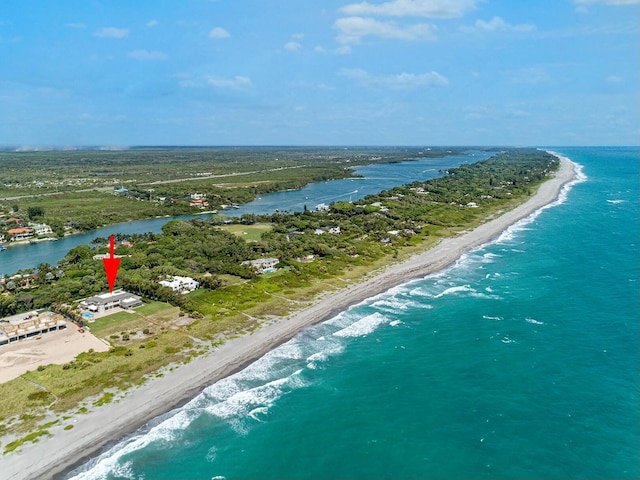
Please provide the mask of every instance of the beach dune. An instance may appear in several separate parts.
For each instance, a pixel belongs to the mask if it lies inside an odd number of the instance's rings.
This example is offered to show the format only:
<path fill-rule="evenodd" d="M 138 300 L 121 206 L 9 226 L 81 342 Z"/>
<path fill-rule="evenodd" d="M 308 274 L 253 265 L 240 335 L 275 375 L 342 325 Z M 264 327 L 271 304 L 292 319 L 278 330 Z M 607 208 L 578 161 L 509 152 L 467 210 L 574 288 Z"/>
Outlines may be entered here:
<path fill-rule="evenodd" d="M 452 264 L 466 251 L 492 240 L 513 224 L 555 200 L 560 193 L 563 185 L 575 179 L 574 163 L 561 157 L 561 167 L 553 178 L 542 184 L 535 195 L 519 206 L 471 231 L 443 240 L 436 246 L 401 263 L 390 266 L 377 275 L 324 297 L 310 306 L 276 322 L 266 324 L 252 333 L 228 341 L 214 351 L 166 373 L 163 377 L 151 379 L 144 385 L 130 391 L 122 401 L 96 408 L 84 415 L 77 416 L 74 428 L 69 431 L 51 429 L 52 437 L 42 439 L 38 444 L 23 445 L 21 453 L 6 455 L 0 459 L 2 477 L 7 479 L 56 477 L 96 453 L 109 442 L 118 439 L 140 427 L 153 418 L 168 411 L 194 396 L 205 387 L 251 363 L 276 346 L 290 339 L 304 327 L 320 322 L 355 304 L 409 280 L 427 275 Z"/>

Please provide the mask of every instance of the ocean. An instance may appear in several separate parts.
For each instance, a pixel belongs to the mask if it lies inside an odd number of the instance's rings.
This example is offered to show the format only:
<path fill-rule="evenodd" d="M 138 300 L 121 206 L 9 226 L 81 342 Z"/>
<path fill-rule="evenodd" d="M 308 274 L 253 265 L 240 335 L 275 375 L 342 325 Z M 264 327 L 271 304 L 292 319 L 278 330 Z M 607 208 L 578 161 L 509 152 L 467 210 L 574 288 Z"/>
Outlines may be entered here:
<path fill-rule="evenodd" d="M 507 230 L 495 241 L 465 254 L 457 263 L 444 271 L 398 286 L 301 333 L 240 372 L 209 387 L 188 404 L 156 420 L 68 476 L 72 478 L 111 479 L 215 479 L 258 478 L 286 479 L 461 478 L 638 478 L 640 474 L 638 248 L 639 148 L 551 148 L 580 165 L 580 181 L 566 188 L 558 201 Z"/>

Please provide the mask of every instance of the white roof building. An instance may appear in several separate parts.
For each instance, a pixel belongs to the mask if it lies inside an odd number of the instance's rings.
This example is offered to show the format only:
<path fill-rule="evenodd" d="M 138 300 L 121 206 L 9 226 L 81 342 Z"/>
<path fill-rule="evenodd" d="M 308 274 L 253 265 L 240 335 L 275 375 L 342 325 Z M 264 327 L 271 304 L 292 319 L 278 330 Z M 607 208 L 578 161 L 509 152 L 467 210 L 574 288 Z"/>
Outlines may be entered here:
<path fill-rule="evenodd" d="M 87 298 L 80 303 L 80 307 L 84 310 L 97 313 L 103 313 L 114 308 L 119 307 L 127 309 L 142 305 L 142 302 L 139 297 L 123 290 L 114 290 L 113 293 L 106 293 Z"/>
<path fill-rule="evenodd" d="M 36 236 L 37 235 L 44 235 L 53 233 L 52 229 L 49 225 L 45 224 L 43 224 L 29 223 L 29 227 L 33 229 Z"/>
<path fill-rule="evenodd" d="M 173 276 L 171 280 L 163 280 L 158 283 L 161 285 L 170 288 L 175 292 L 182 293 L 187 293 L 192 291 L 198 288 L 200 284 L 195 280 L 189 277 L 177 276 Z"/>

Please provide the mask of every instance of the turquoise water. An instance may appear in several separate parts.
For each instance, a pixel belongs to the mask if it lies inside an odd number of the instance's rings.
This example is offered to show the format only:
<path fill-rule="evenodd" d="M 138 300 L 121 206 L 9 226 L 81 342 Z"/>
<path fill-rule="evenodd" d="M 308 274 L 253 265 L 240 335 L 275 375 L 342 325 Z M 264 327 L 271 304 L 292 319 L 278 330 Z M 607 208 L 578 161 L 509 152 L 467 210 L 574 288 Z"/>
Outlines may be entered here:
<path fill-rule="evenodd" d="M 556 148 L 583 167 L 583 181 L 566 190 L 560 201 L 508 230 L 495 242 L 466 254 L 453 268 L 392 289 L 300 334 L 239 373 L 213 385 L 182 408 L 158 420 L 75 472 L 78 478 L 195 479 L 240 478 L 638 478 L 639 471 L 638 224 L 638 149 Z"/>

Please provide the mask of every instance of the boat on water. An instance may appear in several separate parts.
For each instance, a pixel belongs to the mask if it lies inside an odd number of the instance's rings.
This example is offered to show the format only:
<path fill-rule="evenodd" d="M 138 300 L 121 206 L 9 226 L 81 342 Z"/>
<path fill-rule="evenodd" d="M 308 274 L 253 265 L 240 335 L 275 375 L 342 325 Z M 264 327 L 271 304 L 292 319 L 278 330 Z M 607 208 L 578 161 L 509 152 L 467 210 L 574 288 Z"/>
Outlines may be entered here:
<path fill-rule="evenodd" d="M 0 252 L 4 251 L 5 249 L 6 251 L 6 247 L 4 245 L 0 245 Z"/>

